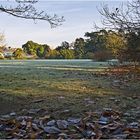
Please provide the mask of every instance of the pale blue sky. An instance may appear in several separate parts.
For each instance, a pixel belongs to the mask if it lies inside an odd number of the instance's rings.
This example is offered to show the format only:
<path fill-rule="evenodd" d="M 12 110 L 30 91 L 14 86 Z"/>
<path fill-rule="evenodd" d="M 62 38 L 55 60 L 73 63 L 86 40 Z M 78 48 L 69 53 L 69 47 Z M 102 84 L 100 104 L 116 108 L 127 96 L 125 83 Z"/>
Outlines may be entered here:
<path fill-rule="evenodd" d="M 68 1 L 65 0 L 61 1 L 40 1 L 36 4 L 36 8 L 44 10 L 50 14 L 56 13 L 60 16 L 64 16 L 66 21 L 63 24 L 63 25 L 56 28 L 51 29 L 49 24 L 48 23 L 43 21 L 37 21 L 36 25 L 33 20 L 25 20 L 13 17 L 6 14 L 0 13 L 0 32 L 2 32 L 5 34 L 6 40 L 7 45 L 13 47 L 20 47 L 29 40 L 32 40 L 39 43 L 43 44 L 47 44 L 54 48 L 55 47 L 61 44 L 62 41 L 66 41 L 71 42 L 75 40 L 75 38 L 82 37 L 84 37 L 85 32 L 90 32 L 94 30 L 93 27 L 94 23 L 95 23 L 100 26 L 101 26 L 101 17 L 99 13 L 98 12 L 97 7 L 100 8 L 103 3 L 107 4 L 111 7 L 115 7 L 119 5 L 125 1 L 78 1 Z M 5 4 L 5 2 L 0 0 L 0 4 Z M 11 3 L 14 4 L 14 2 Z"/>

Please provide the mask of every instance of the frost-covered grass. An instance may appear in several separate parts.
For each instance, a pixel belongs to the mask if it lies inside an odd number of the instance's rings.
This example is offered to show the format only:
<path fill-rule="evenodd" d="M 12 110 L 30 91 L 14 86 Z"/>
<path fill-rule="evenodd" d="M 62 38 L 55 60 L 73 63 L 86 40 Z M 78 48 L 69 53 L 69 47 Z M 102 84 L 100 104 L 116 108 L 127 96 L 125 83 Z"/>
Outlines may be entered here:
<path fill-rule="evenodd" d="M 111 83 L 111 78 L 103 76 L 98 76 L 98 72 L 99 73 L 103 72 L 108 65 L 104 62 L 94 62 L 90 60 L 28 60 L 11 60 L 2 60 L 0 63 L 0 113 L 2 114 L 14 111 L 19 111 L 25 108 L 27 109 L 32 108 L 44 108 L 54 113 L 54 117 L 64 117 L 68 115 L 81 115 L 83 112 L 90 111 L 100 110 L 105 107 L 109 108 L 112 107 L 119 110 L 124 109 L 129 107 L 129 102 L 127 98 L 128 96 L 133 94 L 133 90 L 126 94 L 126 90 L 112 88 Z M 110 100 L 111 97 L 120 100 L 118 103 Z M 63 110 L 68 110 L 68 114 L 62 114 Z M 41 99 L 44 101 L 37 103 L 33 102 Z M 137 100 L 133 104 L 137 104 Z"/>
<path fill-rule="evenodd" d="M 1 67 L 4 66 L 2 67 L 7 66 L 18 66 L 35 67 L 39 66 L 37 67 L 41 66 L 39 67 L 66 67 L 70 68 L 68 67 L 79 68 L 100 68 L 105 67 L 107 66 L 107 62 L 93 62 L 93 61 L 88 59 L 76 60 L 75 59 L 71 60 L 62 60 L 64 59 L 60 60 L 62 59 L 57 60 L 53 59 L 52 60 L 50 59 L 48 60 L 2 60 L 0 61 L 0 65 Z"/>

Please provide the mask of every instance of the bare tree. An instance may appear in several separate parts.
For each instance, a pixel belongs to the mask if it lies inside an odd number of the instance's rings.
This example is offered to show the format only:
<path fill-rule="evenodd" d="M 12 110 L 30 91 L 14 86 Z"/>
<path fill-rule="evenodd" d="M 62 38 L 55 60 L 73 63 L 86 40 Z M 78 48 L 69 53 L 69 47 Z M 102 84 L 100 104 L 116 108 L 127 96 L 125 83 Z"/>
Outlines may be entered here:
<path fill-rule="evenodd" d="M 55 27 L 61 25 L 64 20 L 64 16 L 60 17 L 55 14 L 52 16 L 48 14 L 44 11 L 39 11 L 33 6 L 39 1 L 37 0 L 15 0 L 15 5 L 13 6 L 11 5 L 7 6 L 9 5 L 4 6 L 2 3 L 0 6 L 0 11 L 16 17 L 25 19 L 40 20 L 47 21 L 52 26 L 50 27 Z M 7 0 L 7 2 L 10 2 L 10 0 Z"/>
<path fill-rule="evenodd" d="M 4 46 L 5 38 L 4 34 L 0 33 L 0 47 L 3 47 Z"/>
<path fill-rule="evenodd" d="M 122 4 L 120 7 L 117 7 L 111 10 L 108 6 L 109 5 L 103 5 L 102 9 L 100 10 L 99 11 L 102 16 L 103 20 L 102 21 L 103 24 L 106 28 L 113 29 L 121 31 L 130 32 L 136 32 L 140 30 L 140 0 L 134 0 L 130 2 L 129 3 L 128 1 L 126 5 Z"/>

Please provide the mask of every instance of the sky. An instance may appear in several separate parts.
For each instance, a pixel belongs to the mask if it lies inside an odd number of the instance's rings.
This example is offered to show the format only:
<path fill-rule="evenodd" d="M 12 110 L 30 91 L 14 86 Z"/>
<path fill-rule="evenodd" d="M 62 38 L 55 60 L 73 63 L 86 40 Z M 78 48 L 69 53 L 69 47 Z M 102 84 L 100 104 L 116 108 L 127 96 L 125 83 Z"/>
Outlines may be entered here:
<path fill-rule="evenodd" d="M 38 21 L 34 22 L 33 20 L 26 20 L 14 17 L 11 16 L 0 12 L 0 33 L 4 33 L 6 40 L 6 42 L 7 46 L 16 47 L 20 47 L 28 41 L 31 40 L 38 43 L 43 44 L 47 44 L 51 46 L 51 48 L 54 48 L 61 44 L 64 41 L 73 42 L 76 38 L 83 37 L 84 39 L 84 34 L 87 32 L 91 32 L 95 30 L 94 28 L 94 24 L 95 22 L 98 26 L 102 26 L 101 21 L 101 16 L 98 11 L 98 9 L 100 9 L 102 4 L 108 4 L 109 7 L 114 7 L 114 8 L 120 5 L 126 1 L 100 1 L 102 0 L 96 1 L 84 1 L 76 0 L 70 1 L 64 0 L 58 1 L 54 0 L 50 1 L 43 1 L 39 0 L 39 2 L 35 4 L 35 7 L 39 10 L 43 10 L 47 12 L 47 13 L 51 15 L 56 14 L 60 16 L 64 16 L 65 20 L 65 22 L 60 26 L 56 28 L 51 28 L 48 22 L 44 21 Z M 1 4 L 6 5 L 13 5 L 14 7 L 14 2 L 15 1 L 11 2 L 0 1 L 0 6 Z"/>

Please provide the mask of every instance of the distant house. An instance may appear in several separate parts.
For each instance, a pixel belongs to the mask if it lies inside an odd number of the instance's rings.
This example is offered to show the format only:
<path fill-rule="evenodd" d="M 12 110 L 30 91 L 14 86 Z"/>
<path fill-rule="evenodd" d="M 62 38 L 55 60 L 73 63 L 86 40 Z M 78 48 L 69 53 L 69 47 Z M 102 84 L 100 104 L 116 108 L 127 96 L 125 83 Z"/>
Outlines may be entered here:
<path fill-rule="evenodd" d="M 13 57 L 13 55 L 14 51 L 18 48 L 13 48 L 10 47 L 6 48 L 3 52 L 4 57 L 7 58 Z"/>
<path fill-rule="evenodd" d="M 13 52 L 9 51 L 4 52 L 3 54 L 5 58 L 10 57 L 14 56 L 13 55 Z"/>

